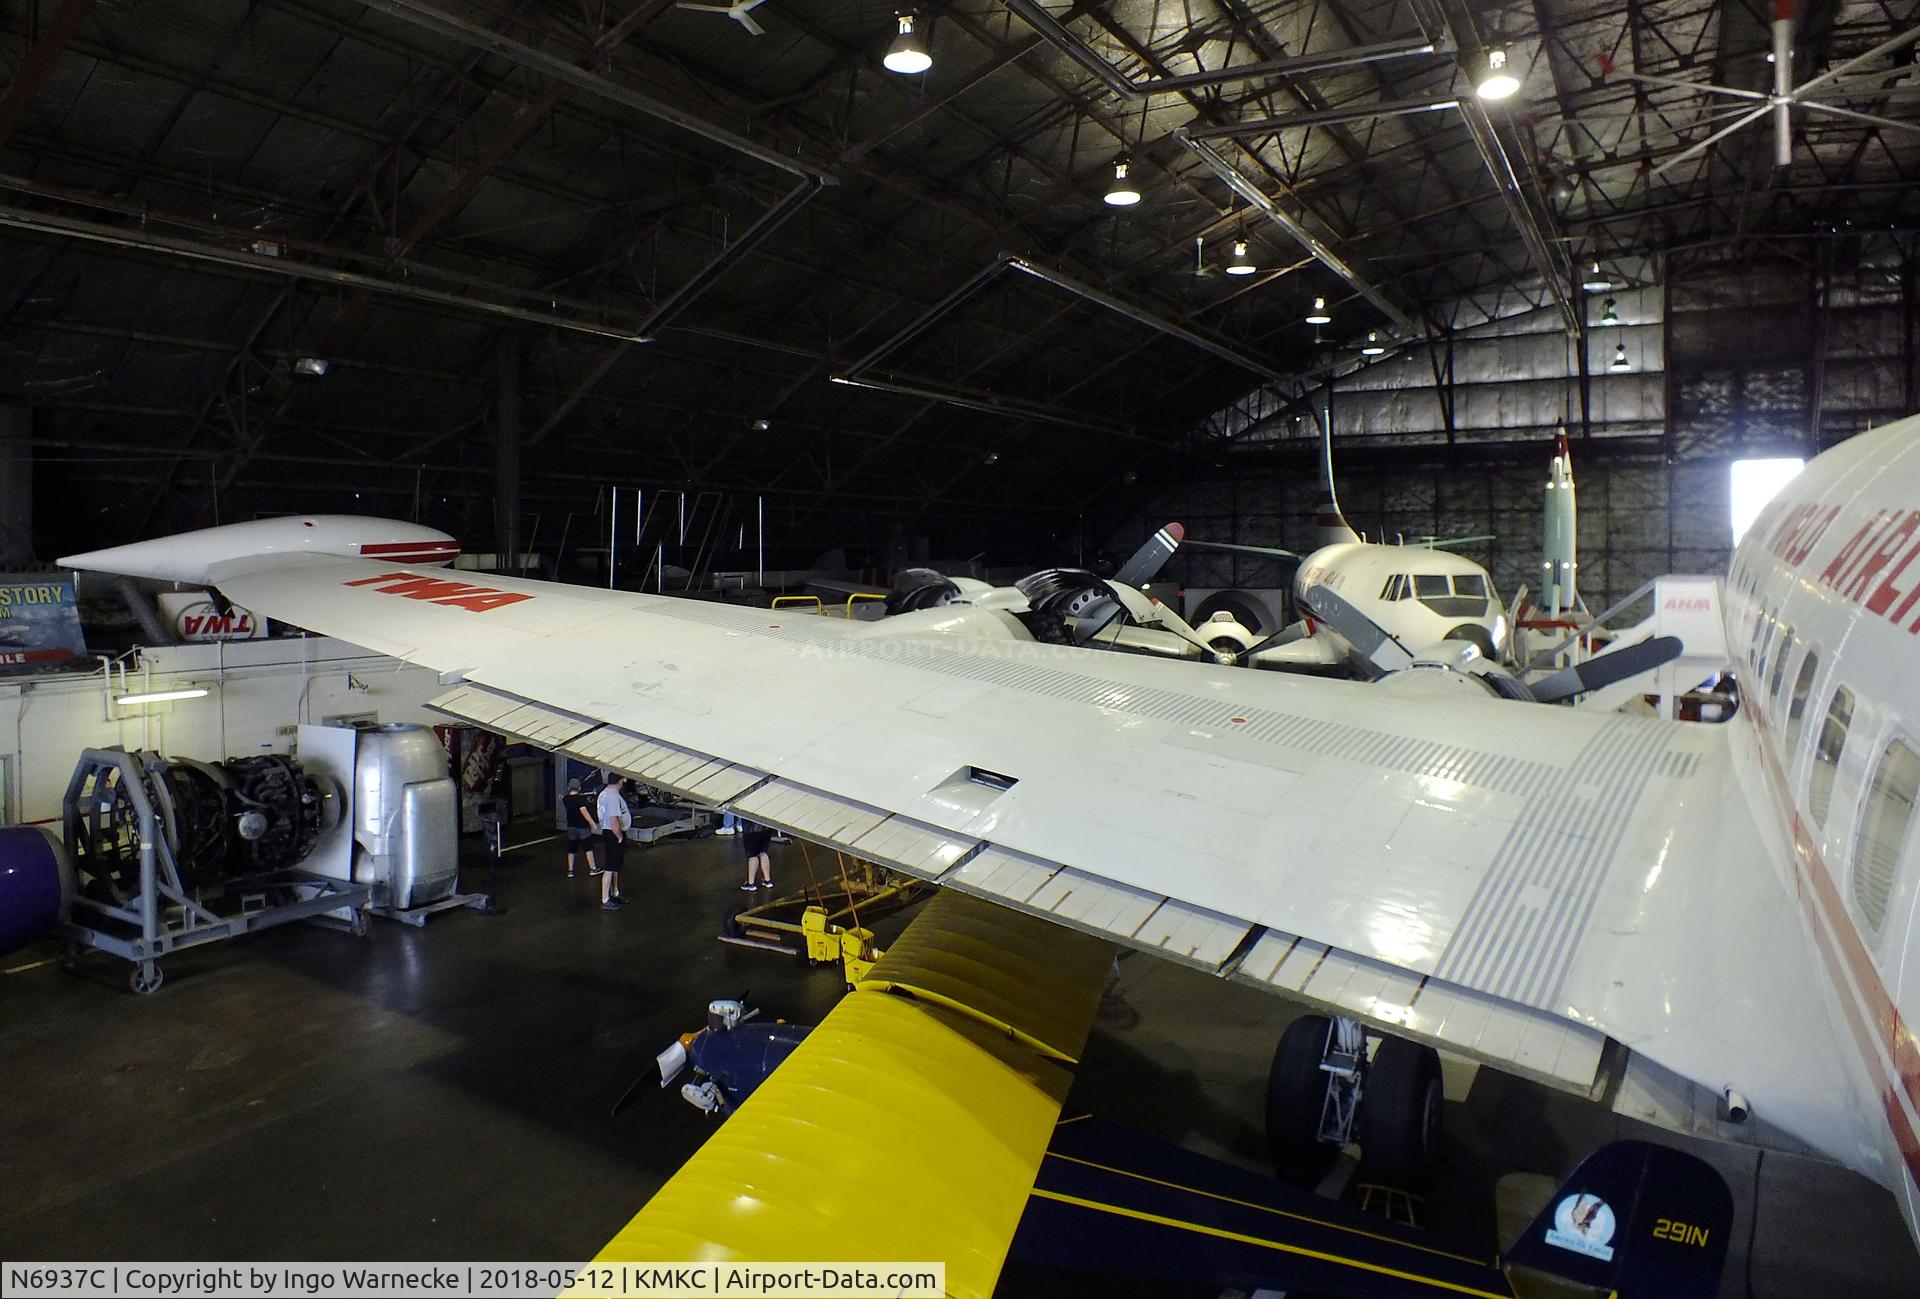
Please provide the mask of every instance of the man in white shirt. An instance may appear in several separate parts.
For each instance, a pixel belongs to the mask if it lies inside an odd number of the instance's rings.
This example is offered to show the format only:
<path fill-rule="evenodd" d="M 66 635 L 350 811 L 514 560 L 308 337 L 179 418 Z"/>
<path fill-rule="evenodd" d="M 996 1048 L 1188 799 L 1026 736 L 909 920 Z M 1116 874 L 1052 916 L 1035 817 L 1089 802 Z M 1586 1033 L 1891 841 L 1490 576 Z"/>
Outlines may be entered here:
<path fill-rule="evenodd" d="M 631 824 L 631 813 L 624 794 L 625 776 L 611 774 L 603 785 L 596 802 L 597 818 L 602 830 L 606 863 L 602 874 L 602 909 L 616 910 L 626 904 L 619 888 L 619 872 L 621 867 L 626 834 Z"/>

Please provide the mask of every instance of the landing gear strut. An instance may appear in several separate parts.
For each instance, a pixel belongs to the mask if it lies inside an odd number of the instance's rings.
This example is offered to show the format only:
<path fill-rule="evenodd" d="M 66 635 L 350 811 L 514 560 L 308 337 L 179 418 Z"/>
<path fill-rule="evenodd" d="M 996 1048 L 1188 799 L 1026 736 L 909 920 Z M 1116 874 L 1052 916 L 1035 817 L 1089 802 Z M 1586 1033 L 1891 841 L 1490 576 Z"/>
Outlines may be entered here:
<path fill-rule="evenodd" d="M 1270 1151 L 1280 1175 L 1298 1180 L 1317 1180 L 1340 1149 L 1358 1141 L 1371 1179 L 1404 1187 L 1421 1186 L 1430 1175 L 1438 1155 L 1443 1108 L 1439 1058 L 1433 1048 L 1392 1036 L 1381 1037 L 1370 1058 L 1366 1030 L 1352 1018 L 1305 1015 L 1295 1020 L 1281 1036 L 1268 1080 L 1267 1122 Z"/>

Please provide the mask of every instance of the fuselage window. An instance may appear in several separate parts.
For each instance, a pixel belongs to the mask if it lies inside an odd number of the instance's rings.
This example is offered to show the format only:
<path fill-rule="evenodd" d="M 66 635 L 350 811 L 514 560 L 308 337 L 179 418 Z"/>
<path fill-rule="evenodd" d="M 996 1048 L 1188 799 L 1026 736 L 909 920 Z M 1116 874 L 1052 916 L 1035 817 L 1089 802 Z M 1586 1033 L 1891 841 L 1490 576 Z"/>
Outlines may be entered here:
<path fill-rule="evenodd" d="M 1785 676 L 1785 669 L 1791 657 L 1791 651 L 1795 642 L 1792 628 L 1788 626 L 1782 634 L 1767 691 L 1768 696 L 1774 701 L 1774 706 L 1778 707 L 1778 698 Z"/>
<path fill-rule="evenodd" d="M 1766 680 L 1769 666 L 1775 652 L 1785 648 L 1785 643 L 1779 639 L 1779 635 L 1784 629 L 1783 625 L 1775 619 L 1769 617 L 1766 623 L 1758 653 L 1757 670 L 1755 680 L 1756 688 Z"/>
<path fill-rule="evenodd" d="M 1749 662 L 1757 665 L 1760 655 L 1760 643 L 1762 634 L 1766 621 L 1766 612 L 1764 608 L 1756 610 L 1756 615 L 1752 630 L 1749 637 Z"/>
<path fill-rule="evenodd" d="M 1852 867 L 1852 892 L 1857 913 L 1870 932 L 1877 933 L 1885 918 L 1903 848 L 1913 816 L 1916 795 L 1920 795 L 1920 756 L 1904 742 L 1896 740 L 1887 748 L 1874 775 L 1865 801 Z"/>
<path fill-rule="evenodd" d="M 1836 689 L 1818 735 L 1809 782 L 1809 806 L 1816 823 L 1824 826 L 1830 804 L 1837 768 L 1844 748 L 1854 706 L 1854 698 L 1850 691 L 1843 686 Z"/>
<path fill-rule="evenodd" d="M 1795 678 L 1788 711 L 1785 750 L 1790 758 L 1797 750 L 1810 691 L 1818 670 L 1818 653 L 1811 645 Z"/>

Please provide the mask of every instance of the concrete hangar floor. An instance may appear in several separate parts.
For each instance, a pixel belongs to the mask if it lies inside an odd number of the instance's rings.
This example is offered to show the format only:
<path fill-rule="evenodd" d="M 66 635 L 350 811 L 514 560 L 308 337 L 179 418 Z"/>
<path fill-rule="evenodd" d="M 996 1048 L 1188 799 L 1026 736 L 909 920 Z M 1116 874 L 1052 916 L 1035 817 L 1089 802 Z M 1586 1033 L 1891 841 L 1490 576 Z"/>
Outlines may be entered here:
<path fill-rule="evenodd" d="M 670 1094 L 653 1096 L 613 1119 L 609 1108 L 655 1051 L 701 1022 L 707 1000 L 748 990 L 768 1014 L 817 1023 L 840 993 L 834 972 L 715 941 L 720 921 L 739 897 L 736 841 L 675 839 L 629 856 L 625 911 L 600 911 L 595 880 L 564 879 L 557 841 L 510 851 L 499 873 L 504 916 L 455 910 L 417 929 L 377 920 L 367 939 L 296 925 L 170 957 L 165 988 L 149 999 L 127 994 L 123 965 L 91 957 L 68 969 L 54 944 L 41 943 L 9 957 L 0 983 L 0 1149 L 6 1150 L 7 1194 L 0 1198 L 0 1256 L 15 1259 L 589 1259 L 706 1138 L 712 1122 Z M 1257 1171 L 1267 1062 L 1292 1009 L 1278 999 L 1130 954 L 1098 1023 L 1065 1113 L 1090 1113 Z M 1861 1178 L 1815 1161 L 1684 1142 L 1720 1169 L 1735 1197 L 1735 1235 L 1721 1290 L 1724 1296 L 1920 1296 L 1920 1267 L 1889 1195 Z M 1647 1132 L 1605 1111 L 1484 1070 L 1466 1101 L 1447 1106 L 1448 1159 L 1428 1203 L 1426 1224 L 1465 1249 L 1494 1252 L 1492 1182 L 1512 1169 L 1561 1176 L 1606 1141 Z M 801 876 L 799 847 L 776 848 L 776 878 L 786 888 Z M 485 878 L 485 854 L 469 839 L 468 887 Z M 877 924 L 883 944 L 906 924 L 910 911 Z M 515 843 L 548 833 L 529 821 L 508 836 Z"/>

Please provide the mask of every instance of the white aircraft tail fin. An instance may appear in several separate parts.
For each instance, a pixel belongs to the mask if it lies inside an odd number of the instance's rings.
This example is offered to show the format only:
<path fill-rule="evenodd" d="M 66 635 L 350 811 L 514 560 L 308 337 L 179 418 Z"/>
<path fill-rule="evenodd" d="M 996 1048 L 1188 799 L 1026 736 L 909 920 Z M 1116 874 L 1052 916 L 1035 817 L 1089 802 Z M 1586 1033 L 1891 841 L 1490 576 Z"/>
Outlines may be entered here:
<path fill-rule="evenodd" d="M 1317 500 L 1314 521 L 1318 534 L 1318 544 L 1322 546 L 1361 540 L 1358 535 L 1345 519 L 1340 509 L 1334 487 L 1330 421 L 1324 418 L 1320 421 L 1321 443 L 1321 492 Z"/>

